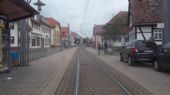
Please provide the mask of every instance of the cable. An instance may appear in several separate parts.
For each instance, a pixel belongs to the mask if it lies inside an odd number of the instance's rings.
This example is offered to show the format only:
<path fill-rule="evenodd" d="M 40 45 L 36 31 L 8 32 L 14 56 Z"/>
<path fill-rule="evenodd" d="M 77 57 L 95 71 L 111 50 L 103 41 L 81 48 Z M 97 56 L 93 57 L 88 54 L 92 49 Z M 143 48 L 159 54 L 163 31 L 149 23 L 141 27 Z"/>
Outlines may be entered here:
<path fill-rule="evenodd" d="M 86 33 L 85 33 L 82 31 L 83 29 L 84 24 L 87 12 L 89 5 L 89 0 L 86 0 L 85 7 L 83 14 L 83 17 L 82 22 L 80 28 L 80 32 L 81 34 L 86 36 L 87 37 Z"/>

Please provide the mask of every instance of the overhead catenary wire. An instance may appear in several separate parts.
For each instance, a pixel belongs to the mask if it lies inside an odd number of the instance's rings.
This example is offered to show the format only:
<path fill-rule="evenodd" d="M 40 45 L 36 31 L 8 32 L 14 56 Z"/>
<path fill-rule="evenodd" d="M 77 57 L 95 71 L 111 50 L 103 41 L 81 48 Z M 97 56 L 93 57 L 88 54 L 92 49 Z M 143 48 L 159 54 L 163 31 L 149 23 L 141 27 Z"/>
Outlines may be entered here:
<path fill-rule="evenodd" d="M 85 7 L 83 12 L 83 16 L 82 21 L 80 27 L 80 31 L 82 35 L 86 35 L 86 34 L 82 32 L 84 24 L 87 11 L 89 2 L 89 0 L 86 0 Z"/>
<path fill-rule="evenodd" d="M 84 9 L 82 21 L 80 27 L 80 32 L 81 34 L 86 36 L 87 37 L 86 33 L 82 31 L 83 29 L 83 28 L 85 21 L 86 15 L 88 10 L 89 4 L 89 0 L 86 0 L 85 7 Z"/>

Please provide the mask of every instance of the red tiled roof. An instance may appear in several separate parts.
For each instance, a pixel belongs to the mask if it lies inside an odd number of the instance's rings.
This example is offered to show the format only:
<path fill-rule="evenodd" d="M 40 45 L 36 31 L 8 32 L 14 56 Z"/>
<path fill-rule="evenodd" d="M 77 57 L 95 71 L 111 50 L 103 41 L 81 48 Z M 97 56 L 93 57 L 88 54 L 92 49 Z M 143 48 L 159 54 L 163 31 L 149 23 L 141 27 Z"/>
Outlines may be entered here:
<path fill-rule="evenodd" d="M 117 23 L 119 19 L 124 19 L 128 20 L 128 12 L 126 11 L 121 11 L 111 19 L 107 24 L 113 24 Z"/>
<path fill-rule="evenodd" d="M 162 12 L 163 0 L 129 0 L 129 3 L 130 7 L 129 5 L 130 10 L 129 11 L 131 15 L 131 21 L 133 25 L 144 24 L 150 24 L 161 23 L 162 21 Z"/>
<path fill-rule="evenodd" d="M 117 14 L 108 22 L 106 24 L 104 27 L 107 27 L 107 25 L 111 25 L 111 27 L 115 28 L 117 32 L 118 32 L 118 31 L 123 33 L 124 32 L 127 30 L 128 20 L 128 12 L 126 11 L 121 11 Z"/>
<path fill-rule="evenodd" d="M 69 32 L 69 27 L 61 27 L 61 33 L 62 31 L 61 36 L 62 37 L 67 37 L 67 36 Z"/>
<path fill-rule="evenodd" d="M 53 18 L 48 18 L 48 23 L 49 21 L 50 26 L 55 27 L 60 24 L 59 23 L 59 22 Z"/>
<path fill-rule="evenodd" d="M 100 34 L 102 34 L 104 30 L 103 31 L 103 26 L 105 25 L 94 25 L 93 31 L 93 35 Z"/>

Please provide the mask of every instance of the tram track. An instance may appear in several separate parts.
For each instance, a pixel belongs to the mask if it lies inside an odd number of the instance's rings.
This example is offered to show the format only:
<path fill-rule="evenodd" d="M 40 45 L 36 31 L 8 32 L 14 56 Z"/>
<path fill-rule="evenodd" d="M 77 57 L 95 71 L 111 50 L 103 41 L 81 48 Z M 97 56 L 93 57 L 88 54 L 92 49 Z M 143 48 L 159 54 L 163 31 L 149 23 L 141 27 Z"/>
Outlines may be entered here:
<path fill-rule="evenodd" d="M 57 90 L 55 95 L 151 95 L 153 94 L 146 90 L 144 88 L 132 81 L 130 81 L 131 84 L 126 83 L 127 81 L 128 83 L 130 79 L 126 77 L 123 76 L 125 75 L 118 76 L 119 73 L 115 72 L 111 67 L 106 64 L 101 60 L 94 55 L 89 52 L 84 48 L 80 48 L 76 54 L 75 55 L 74 60 L 73 60 L 68 68 L 68 69 L 60 84 L 59 88 Z M 133 88 L 133 85 L 138 88 Z"/>

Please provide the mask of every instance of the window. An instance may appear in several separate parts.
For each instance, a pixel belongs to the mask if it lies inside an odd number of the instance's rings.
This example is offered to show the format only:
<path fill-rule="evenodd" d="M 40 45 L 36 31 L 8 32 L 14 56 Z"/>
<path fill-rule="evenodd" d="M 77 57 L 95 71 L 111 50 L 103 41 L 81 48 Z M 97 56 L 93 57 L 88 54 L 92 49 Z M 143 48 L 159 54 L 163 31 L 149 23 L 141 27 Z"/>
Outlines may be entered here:
<path fill-rule="evenodd" d="M 37 46 L 41 46 L 40 45 L 41 38 L 39 37 L 37 37 Z"/>
<path fill-rule="evenodd" d="M 129 40 L 129 38 L 127 37 L 125 37 L 125 42 L 128 42 Z"/>
<path fill-rule="evenodd" d="M 12 45 L 15 41 L 14 40 L 14 36 L 11 36 L 10 38 L 10 42 Z"/>
<path fill-rule="evenodd" d="M 9 23 L 9 27 L 10 29 L 14 29 L 14 23 Z"/>
<path fill-rule="evenodd" d="M 162 29 L 155 29 L 154 32 L 154 40 L 162 40 Z"/>
<path fill-rule="evenodd" d="M 36 46 L 36 35 L 33 34 L 32 37 L 32 46 Z"/>

